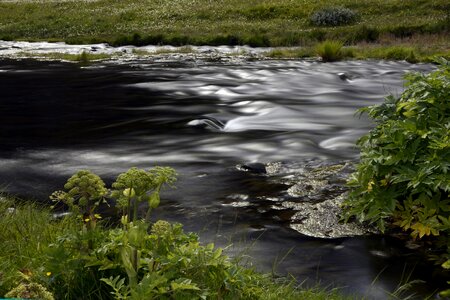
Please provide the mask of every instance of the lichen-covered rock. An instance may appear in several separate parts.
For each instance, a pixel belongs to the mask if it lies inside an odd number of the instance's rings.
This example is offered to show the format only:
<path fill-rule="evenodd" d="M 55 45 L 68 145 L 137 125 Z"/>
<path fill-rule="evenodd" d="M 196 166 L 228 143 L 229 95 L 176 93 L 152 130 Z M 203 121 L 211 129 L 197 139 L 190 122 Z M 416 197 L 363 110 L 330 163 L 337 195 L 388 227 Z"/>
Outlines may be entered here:
<path fill-rule="evenodd" d="M 297 212 L 292 216 L 290 226 L 293 229 L 305 235 L 322 238 L 337 238 L 342 237 L 363 235 L 374 231 L 370 228 L 366 227 L 356 223 L 344 223 L 340 222 L 340 218 L 342 211 L 340 206 L 346 195 L 342 194 L 337 197 L 314 203 L 310 202 L 294 203 L 296 202 L 284 202 L 283 206 L 296 210 Z"/>
<path fill-rule="evenodd" d="M 289 188 L 287 191 L 290 196 L 299 196 L 297 197 L 309 196 L 314 195 L 318 193 L 328 184 L 328 180 L 314 179 L 304 179 Z"/>
<path fill-rule="evenodd" d="M 362 235 L 375 231 L 371 228 L 358 223 L 345 223 L 341 222 L 342 211 L 341 206 L 346 194 L 347 188 L 345 184 L 347 176 L 353 169 L 351 163 L 345 163 L 308 168 L 304 168 L 297 176 L 297 183 L 288 188 L 287 193 L 292 197 L 298 198 L 298 201 L 287 201 L 282 203 L 283 207 L 296 211 L 291 218 L 290 227 L 295 230 L 305 235 L 322 238 L 335 238 Z"/>
<path fill-rule="evenodd" d="M 350 162 L 326 165 L 312 161 L 303 164 L 297 163 L 285 165 L 281 163 L 271 163 L 266 165 L 267 174 L 281 181 L 288 186 L 286 192 L 289 198 L 279 203 L 282 209 L 288 209 L 294 212 L 290 219 L 289 226 L 300 233 L 309 236 L 321 238 L 336 238 L 362 235 L 376 232 L 373 228 L 357 223 L 350 222 L 346 223 L 341 222 L 342 211 L 341 205 L 346 196 L 347 189 L 346 184 L 347 178 L 353 171 L 353 166 Z"/>
<path fill-rule="evenodd" d="M 236 166 L 237 170 L 258 174 L 265 189 L 268 185 L 274 188 L 265 190 L 268 194 L 261 195 L 264 190 L 259 190 L 259 195 L 255 197 L 252 193 L 246 194 L 233 194 L 226 197 L 223 205 L 239 208 L 244 207 L 254 209 L 259 213 L 263 213 L 269 216 L 274 220 L 282 222 L 302 234 L 313 237 L 322 238 L 336 238 L 369 234 L 376 231 L 372 228 L 359 223 L 350 222 L 346 223 L 341 222 L 342 211 L 341 206 L 348 190 L 346 184 L 348 176 L 354 172 L 353 164 L 349 162 L 330 164 L 317 159 L 309 159 L 304 161 L 288 162 L 271 162 L 264 165 L 260 163 L 254 163 Z M 254 169 L 266 171 L 258 172 Z"/>

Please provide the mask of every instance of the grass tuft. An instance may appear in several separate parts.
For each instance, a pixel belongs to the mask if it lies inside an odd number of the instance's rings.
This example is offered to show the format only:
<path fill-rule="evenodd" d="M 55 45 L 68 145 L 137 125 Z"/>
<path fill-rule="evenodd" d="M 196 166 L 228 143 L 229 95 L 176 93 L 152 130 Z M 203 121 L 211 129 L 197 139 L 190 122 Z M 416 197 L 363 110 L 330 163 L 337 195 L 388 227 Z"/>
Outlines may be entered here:
<path fill-rule="evenodd" d="M 342 51 L 343 43 L 338 41 L 332 41 L 328 40 L 321 43 L 319 43 L 316 47 L 316 51 L 317 53 L 321 58 L 323 62 L 332 62 L 336 61 L 341 60 L 344 56 Z"/>

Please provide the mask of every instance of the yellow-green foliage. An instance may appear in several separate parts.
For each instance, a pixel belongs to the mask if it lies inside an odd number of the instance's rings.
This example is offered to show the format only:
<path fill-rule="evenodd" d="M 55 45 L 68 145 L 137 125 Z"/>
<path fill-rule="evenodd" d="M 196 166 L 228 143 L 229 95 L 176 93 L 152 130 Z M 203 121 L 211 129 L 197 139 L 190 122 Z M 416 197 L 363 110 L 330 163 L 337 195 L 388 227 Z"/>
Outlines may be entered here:
<path fill-rule="evenodd" d="M 407 88 L 400 98 L 387 97 L 384 104 L 364 109 L 378 124 L 368 135 L 361 138 L 358 144 L 361 148 L 361 162 L 350 183 L 354 189 L 347 202 L 349 212 L 365 221 L 377 222 L 382 230 L 388 218 L 396 217 L 398 225 L 406 230 L 410 230 L 414 236 L 435 235 L 449 231 L 450 201 L 449 197 L 450 185 L 450 67 L 446 61 L 438 70 L 428 75 L 412 74 L 407 76 Z"/>
<path fill-rule="evenodd" d="M 24 282 L 26 283 L 21 283 L 16 287 L 7 293 L 4 296 L 10 298 L 29 299 L 54 300 L 53 294 L 49 293 L 46 288 L 40 284 L 31 282 Z"/>
<path fill-rule="evenodd" d="M 410 233 L 415 238 L 422 238 L 428 236 L 441 236 L 447 242 L 450 226 L 450 72 L 450 64 L 444 60 L 438 70 L 426 75 L 420 74 L 408 74 L 407 79 L 407 88 L 399 99 L 389 95 L 383 104 L 364 109 L 377 123 L 376 127 L 367 135 L 361 138 L 358 143 L 361 148 L 361 161 L 350 182 L 353 189 L 346 203 L 347 212 L 363 221 L 377 223 L 380 229 L 384 231 L 386 223 L 395 225 Z"/>
<path fill-rule="evenodd" d="M 407 87 L 399 99 L 389 95 L 383 104 L 362 109 L 376 122 L 376 126 L 370 133 L 359 140 L 358 144 L 361 148 L 361 161 L 349 183 L 352 189 L 345 204 L 347 218 L 355 215 L 359 220 L 377 224 L 380 230 L 385 231 L 386 225 L 398 227 L 407 232 L 415 239 L 428 239 L 431 259 L 441 263 L 444 268 L 450 268 L 450 137 L 450 63 L 442 59 L 439 69 L 427 75 L 417 73 L 407 75 Z M 450 294 L 449 290 L 443 294 Z"/>

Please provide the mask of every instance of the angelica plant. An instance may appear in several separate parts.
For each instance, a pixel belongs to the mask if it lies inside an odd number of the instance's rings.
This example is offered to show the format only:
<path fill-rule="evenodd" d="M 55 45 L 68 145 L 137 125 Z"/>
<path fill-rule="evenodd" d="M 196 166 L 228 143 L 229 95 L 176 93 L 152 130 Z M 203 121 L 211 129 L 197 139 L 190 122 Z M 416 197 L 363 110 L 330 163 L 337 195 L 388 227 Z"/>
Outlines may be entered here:
<path fill-rule="evenodd" d="M 65 191 L 56 191 L 49 197 L 55 202 L 61 202 L 67 205 L 71 211 L 83 219 L 90 229 L 95 228 L 97 219 L 99 219 L 100 215 L 96 213 L 97 206 L 106 201 L 106 197 L 108 192 L 102 179 L 97 175 L 87 170 L 81 170 L 69 178 L 64 187 Z"/>
<path fill-rule="evenodd" d="M 137 213 L 139 204 L 145 202 L 149 203 L 146 215 L 146 219 L 148 222 L 151 210 L 159 206 L 160 202 L 160 192 L 163 185 L 166 184 L 172 185 L 176 180 L 176 174 L 175 170 L 169 167 L 155 167 L 147 171 L 133 167 L 126 172 L 119 175 L 116 180 L 112 185 L 113 189 L 111 196 L 117 200 L 117 207 L 122 209 L 123 215 L 127 217 L 128 222 L 138 220 L 138 215 Z"/>

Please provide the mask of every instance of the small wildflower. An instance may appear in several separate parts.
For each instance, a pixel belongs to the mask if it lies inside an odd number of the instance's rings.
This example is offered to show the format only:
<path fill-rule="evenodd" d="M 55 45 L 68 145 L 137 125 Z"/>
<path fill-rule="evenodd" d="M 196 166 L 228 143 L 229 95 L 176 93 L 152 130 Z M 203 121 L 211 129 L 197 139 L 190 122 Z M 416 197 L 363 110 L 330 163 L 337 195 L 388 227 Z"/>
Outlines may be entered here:
<path fill-rule="evenodd" d="M 46 272 L 46 276 L 51 276 L 52 273 L 50 272 Z"/>
<path fill-rule="evenodd" d="M 373 190 L 373 185 L 375 184 L 374 180 L 371 180 L 368 184 L 367 191 L 370 192 Z"/>

